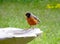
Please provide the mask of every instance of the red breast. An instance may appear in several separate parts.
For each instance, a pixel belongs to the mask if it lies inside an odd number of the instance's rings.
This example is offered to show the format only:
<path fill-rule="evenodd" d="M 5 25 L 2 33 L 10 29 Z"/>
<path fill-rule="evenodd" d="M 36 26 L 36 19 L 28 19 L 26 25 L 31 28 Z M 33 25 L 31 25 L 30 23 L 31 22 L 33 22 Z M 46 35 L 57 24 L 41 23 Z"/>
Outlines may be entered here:
<path fill-rule="evenodd" d="M 31 25 L 35 25 L 39 22 L 33 17 L 29 17 L 28 19 L 27 17 L 27 22 Z"/>

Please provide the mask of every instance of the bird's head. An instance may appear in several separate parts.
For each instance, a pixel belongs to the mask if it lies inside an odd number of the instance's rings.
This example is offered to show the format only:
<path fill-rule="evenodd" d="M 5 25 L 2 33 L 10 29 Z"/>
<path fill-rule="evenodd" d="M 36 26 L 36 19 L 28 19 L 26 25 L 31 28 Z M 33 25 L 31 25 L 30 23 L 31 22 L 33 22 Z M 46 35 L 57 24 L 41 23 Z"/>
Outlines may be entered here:
<path fill-rule="evenodd" d="M 31 13 L 26 13 L 26 16 L 29 18 L 31 15 Z"/>

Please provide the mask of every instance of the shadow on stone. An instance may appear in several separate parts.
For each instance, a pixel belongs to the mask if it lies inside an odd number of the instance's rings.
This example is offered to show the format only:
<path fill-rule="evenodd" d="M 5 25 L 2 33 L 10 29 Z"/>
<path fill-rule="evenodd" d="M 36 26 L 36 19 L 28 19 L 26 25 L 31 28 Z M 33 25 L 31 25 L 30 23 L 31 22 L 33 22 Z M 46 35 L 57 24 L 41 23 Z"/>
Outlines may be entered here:
<path fill-rule="evenodd" d="M 21 37 L 23 38 L 9 38 L 1 40 L 0 39 L 0 44 L 26 44 L 34 39 L 36 37 L 25 37 L 27 38 Z"/>

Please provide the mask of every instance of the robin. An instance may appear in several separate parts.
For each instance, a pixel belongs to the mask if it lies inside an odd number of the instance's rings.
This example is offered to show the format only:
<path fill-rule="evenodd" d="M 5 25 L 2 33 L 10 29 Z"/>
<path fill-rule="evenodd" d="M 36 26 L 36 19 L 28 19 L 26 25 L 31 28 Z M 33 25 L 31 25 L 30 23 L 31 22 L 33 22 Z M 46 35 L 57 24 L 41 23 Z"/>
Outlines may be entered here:
<path fill-rule="evenodd" d="M 27 21 L 30 26 L 32 26 L 38 24 L 40 21 L 38 18 L 31 13 L 26 13 Z"/>

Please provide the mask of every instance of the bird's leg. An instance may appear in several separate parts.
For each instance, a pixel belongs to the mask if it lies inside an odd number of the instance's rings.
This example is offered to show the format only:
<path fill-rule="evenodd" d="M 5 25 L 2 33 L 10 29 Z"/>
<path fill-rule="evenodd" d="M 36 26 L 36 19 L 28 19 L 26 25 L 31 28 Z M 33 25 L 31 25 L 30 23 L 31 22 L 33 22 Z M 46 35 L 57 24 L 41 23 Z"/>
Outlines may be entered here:
<path fill-rule="evenodd" d="M 34 29 L 34 26 L 32 25 L 29 26 L 31 27 L 29 28 Z"/>
<path fill-rule="evenodd" d="M 31 24 L 28 29 L 32 28 Z"/>
<path fill-rule="evenodd" d="M 29 28 L 32 28 L 32 26 L 31 24 Z"/>

